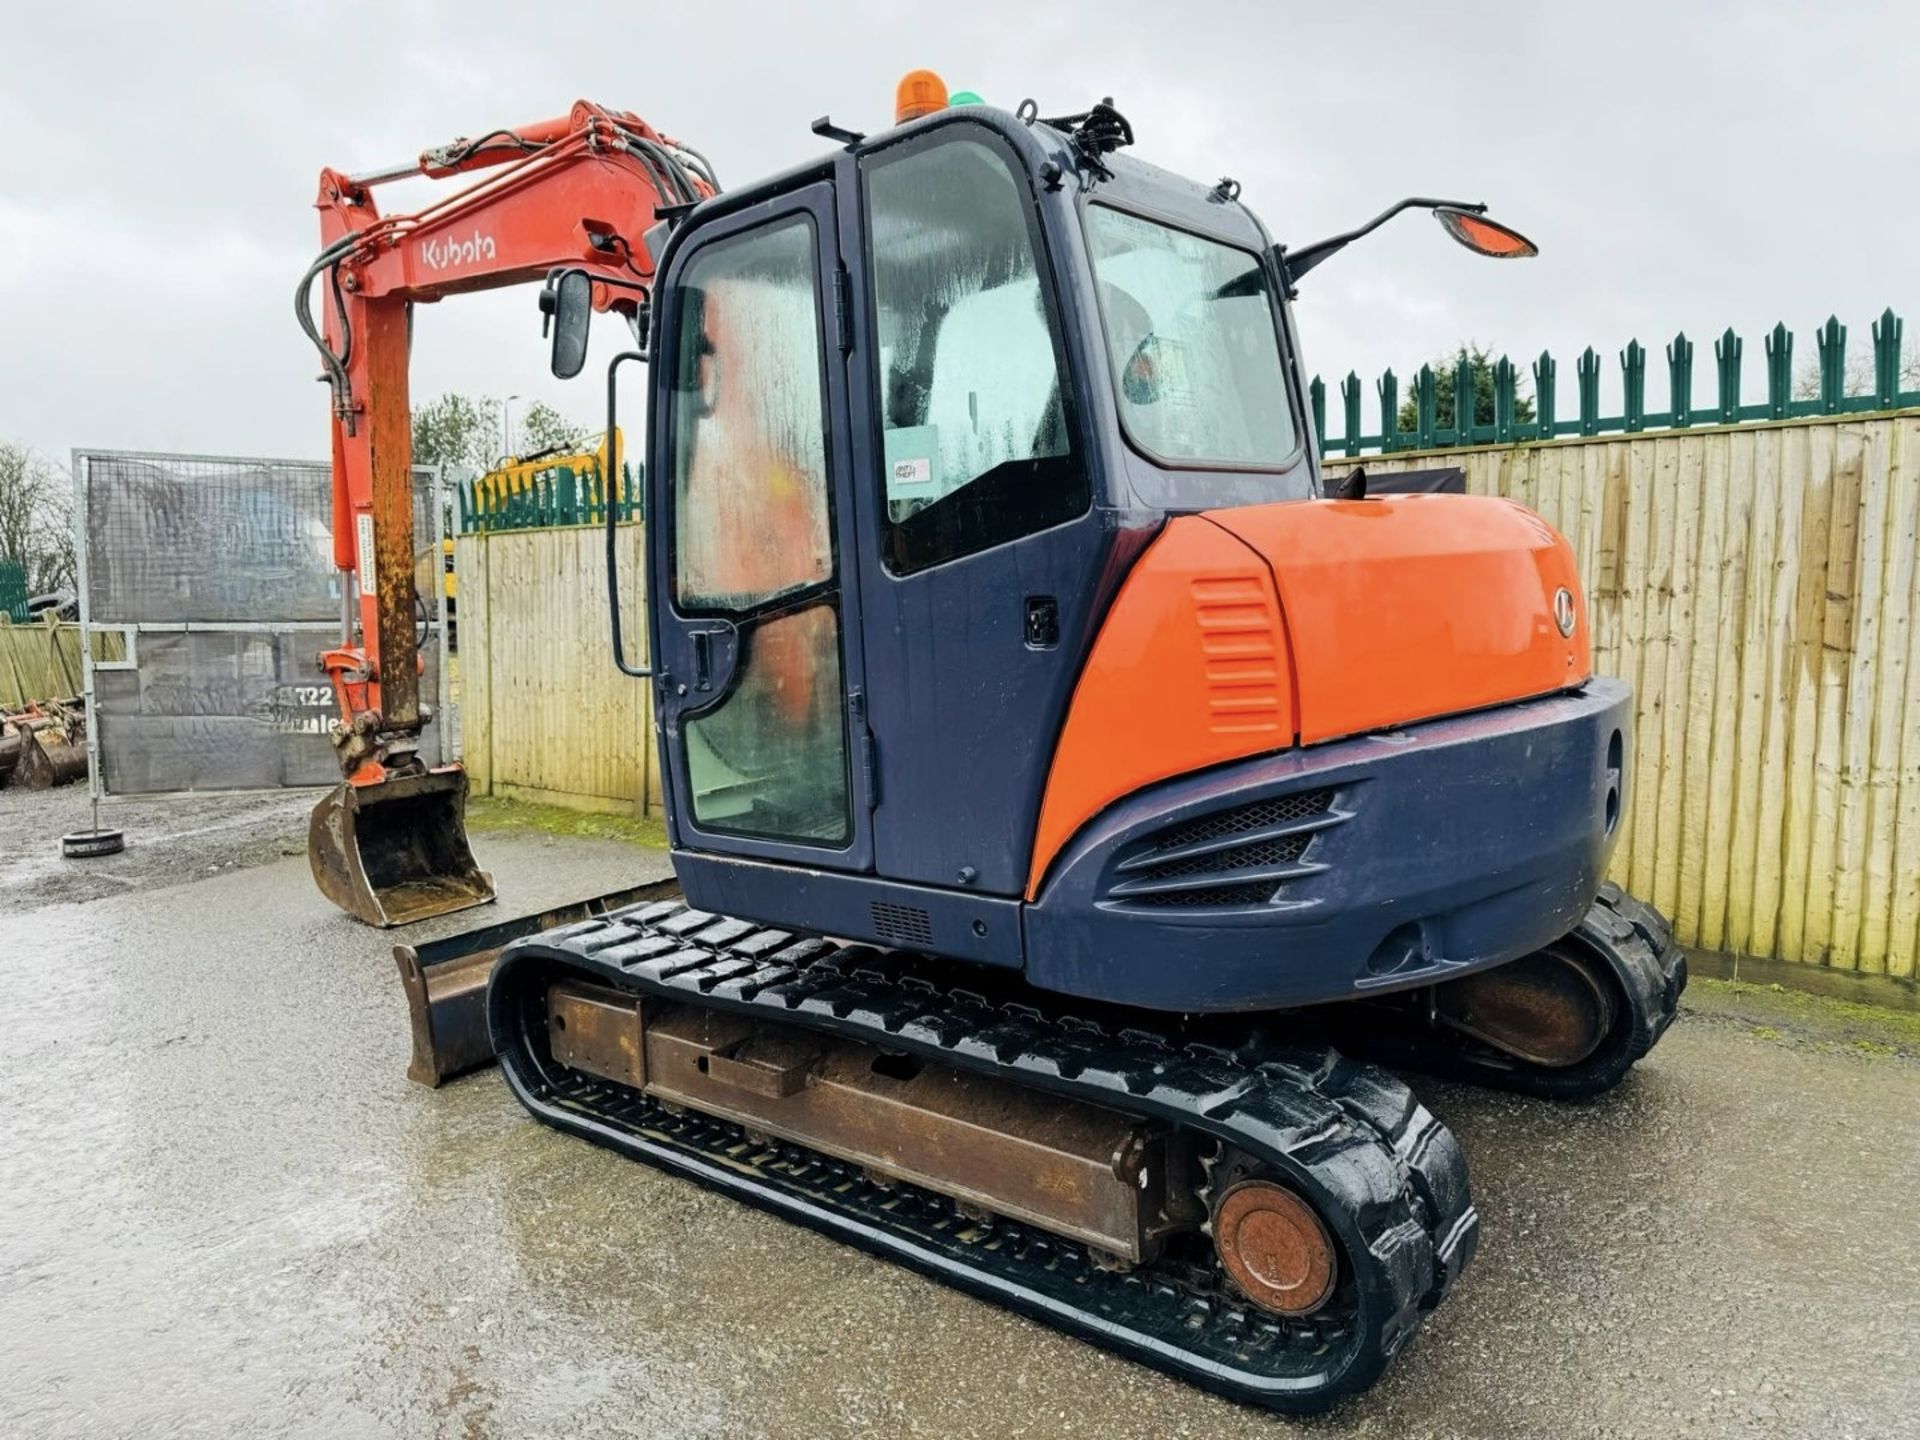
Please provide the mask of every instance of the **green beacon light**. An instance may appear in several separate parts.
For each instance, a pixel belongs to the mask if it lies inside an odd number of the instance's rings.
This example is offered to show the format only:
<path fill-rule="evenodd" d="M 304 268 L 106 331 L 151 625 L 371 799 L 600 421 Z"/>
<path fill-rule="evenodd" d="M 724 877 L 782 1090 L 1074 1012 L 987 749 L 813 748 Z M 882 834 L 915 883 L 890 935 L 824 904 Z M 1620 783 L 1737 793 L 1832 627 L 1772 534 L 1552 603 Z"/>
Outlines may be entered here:
<path fill-rule="evenodd" d="M 982 105 L 986 102 L 978 93 L 970 90 L 955 91 L 950 95 L 948 103 L 950 108 L 966 105 Z"/>

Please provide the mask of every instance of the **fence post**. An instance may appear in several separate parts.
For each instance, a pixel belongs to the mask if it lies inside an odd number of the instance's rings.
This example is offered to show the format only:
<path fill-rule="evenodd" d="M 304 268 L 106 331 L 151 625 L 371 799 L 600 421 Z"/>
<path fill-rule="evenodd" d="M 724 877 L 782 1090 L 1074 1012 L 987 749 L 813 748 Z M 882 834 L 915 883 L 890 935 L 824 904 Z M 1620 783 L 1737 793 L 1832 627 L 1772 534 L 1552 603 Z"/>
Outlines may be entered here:
<path fill-rule="evenodd" d="M 1670 397 L 1671 423 L 1674 428 L 1689 428 L 1692 422 L 1691 379 L 1694 346 L 1681 331 L 1677 334 L 1666 350 L 1670 373 Z"/>
<path fill-rule="evenodd" d="M 1326 398 L 1324 382 L 1317 374 L 1311 382 L 1309 389 L 1311 410 L 1316 442 L 1320 447 L 1320 453 L 1325 454 L 1327 440 L 1325 423 L 1326 411 Z"/>
<path fill-rule="evenodd" d="M 1646 355 L 1644 349 L 1634 338 L 1621 354 L 1624 392 L 1624 431 L 1634 434 L 1643 430 L 1645 413 L 1644 395 Z"/>
<path fill-rule="evenodd" d="M 1360 449 L 1359 441 L 1361 426 L 1361 388 L 1356 372 L 1351 371 L 1341 385 L 1344 412 L 1345 434 L 1345 455 L 1358 456 Z"/>
<path fill-rule="evenodd" d="M 1845 393 L 1845 353 L 1847 329 L 1831 314 L 1829 321 L 1815 333 L 1820 379 L 1819 401 L 1822 413 L 1838 413 Z"/>
<path fill-rule="evenodd" d="M 1398 447 L 1398 400 L 1397 379 L 1390 367 L 1383 374 L 1377 385 L 1381 407 L 1381 453 L 1385 454 Z"/>
<path fill-rule="evenodd" d="M 1768 416 L 1775 420 L 1787 418 L 1792 383 L 1791 362 L 1793 337 L 1782 322 L 1778 322 L 1767 338 L 1765 346 L 1768 371 Z"/>
<path fill-rule="evenodd" d="M 1472 432 L 1477 410 L 1476 396 L 1475 368 L 1470 357 L 1463 356 L 1456 365 L 1454 391 L 1454 419 L 1455 445 L 1466 446 L 1472 442 Z"/>
<path fill-rule="evenodd" d="M 1739 419 L 1740 372 L 1743 343 L 1730 326 L 1715 346 L 1715 351 L 1718 374 L 1718 403 L 1720 424 L 1735 424 Z"/>
<path fill-rule="evenodd" d="M 1517 376 L 1509 358 L 1503 354 L 1494 367 L 1494 418 L 1496 443 L 1506 444 L 1513 439 L 1514 419 L 1517 391 Z"/>
<path fill-rule="evenodd" d="M 1903 323 L 1889 307 L 1873 326 L 1875 389 L 1876 408 L 1884 410 L 1896 408 L 1898 401 Z"/>
<path fill-rule="evenodd" d="M 1423 364 L 1415 379 L 1416 419 L 1416 445 L 1422 449 L 1435 448 L 1437 443 L 1437 380 L 1430 364 Z"/>
<path fill-rule="evenodd" d="M 1532 368 L 1536 393 L 1536 414 L 1540 439 L 1547 440 L 1553 439 L 1555 422 L 1555 385 L 1556 365 L 1549 352 L 1544 349 Z"/>
<path fill-rule="evenodd" d="M 1577 376 L 1580 410 L 1579 433 L 1588 436 L 1598 434 L 1600 367 L 1600 358 L 1590 345 L 1582 354 L 1577 364 Z"/>

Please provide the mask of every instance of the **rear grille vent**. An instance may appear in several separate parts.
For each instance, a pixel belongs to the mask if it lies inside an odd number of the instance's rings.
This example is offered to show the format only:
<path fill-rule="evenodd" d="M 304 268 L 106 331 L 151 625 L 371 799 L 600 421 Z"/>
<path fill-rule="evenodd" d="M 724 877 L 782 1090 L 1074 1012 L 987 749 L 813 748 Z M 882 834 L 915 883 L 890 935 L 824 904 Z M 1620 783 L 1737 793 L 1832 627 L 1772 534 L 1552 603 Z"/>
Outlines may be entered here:
<path fill-rule="evenodd" d="M 1180 890 L 1150 893 L 1127 897 L 1128 903 L 1159 908 L 1229 907 L 1264 904 L 1271 899 L 1276 886 L 1272 881 L 1261 883 L 1195 890 Z"/>
<path fill-rule="evenodd" d="M 1308 834 L 1286 836 L 1198 855 L 1153 866 L 1146 873 L 1157 879 L 1216 874 L 1235 870 L 1287 865 L 1300 859 L 1313 836 Z"/>
<path fill-rule="evenodd" d="M 1179 824 L 1155 835 L 1151 843 L 1154 850 L 1165 851 L 1238 833 L 1246 833 L 1324 814 L 1332 808 L 1334 792 L 1330 787 L 1275 797 Z"/>
<path fill-rule="evenodd" d="M 934 943 L 929 912 L 920 907 L 874 901 L 870 903 L 870 915 L 876 934 L 881 938 L 890 942 L 906 945 L 929 947 Z"/>
<path fill-rule="evenodd" d="M 1109 898 L 1131 904 L 1156 908 L 1232 907 L 1267 903 L 1290 877 L 1283 875 L 1236 879 L 1244 873 L 1280 870 L 1300 863 L 1324 825 L 1318 824 L 1288 834 L 1290 827 L 1327 818 L 1333 822 L 1345 817 L 1333 813 L 1334 789 L 1325 788 L 1266 799 L 1168 827 L 1123 861 Z M 1248 836 L 1243 843 L 1232 843 L 1233 836 Z M 1182 880 L 1211 883 L 1167 884 Z M 1198 853 L 1179 853 L 1198 847 Z"/>

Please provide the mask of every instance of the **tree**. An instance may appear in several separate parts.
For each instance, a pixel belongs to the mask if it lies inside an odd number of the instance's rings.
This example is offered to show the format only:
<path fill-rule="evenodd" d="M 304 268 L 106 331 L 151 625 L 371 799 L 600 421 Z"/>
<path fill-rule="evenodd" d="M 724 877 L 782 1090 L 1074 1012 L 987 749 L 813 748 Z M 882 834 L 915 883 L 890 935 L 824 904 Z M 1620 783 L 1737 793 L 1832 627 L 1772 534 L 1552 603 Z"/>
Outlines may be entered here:
<path fill-rule="evenodd" d="M 1845 367 L 1842 393 L 1847 396 L 1870 395 L 1875 392 L 1876 381 L 1872 353 L 1849 353 Z M 1797 400 L 1815 400 L 1821 397 L 1821 375 L 1817 356 L 1803 365 L 1794 381 L 1793 398 Z M 1901 391 L 1920 389 L 1920 352 L 1909 343 L 1901 357 L 1898 384 Z"/>
<path fill-rule="evenodd" d="M 532 454 L 543 450 L 578 451 L 589 435 L 587 427 L 572 422 L 544 402 L 534 401 L 519 422 L 515 445 L 521 454 Z"/>
<path fill-rule="evenodd" d="M 491 469 L 500 454 L 499 403 L 487 397 L 475 398 L 450 392 L 414 410 L 412 426 L 413 461 L 417 464 L 468 468 L 478 474 Z"/>
<path fill-rule="evenodd" d="M 1474 365 L 1474 391 L 1472 424 L 1489 426 L 1495 423 L 1495 390 L 1493 369 L 1496 359 L 1486 348 L 1477 344 L 1461 344 L 1454 353 L 1431 361 L 1435 375 L 1436 427 L 1443 430 L 1455 428 L 1454 392 L 1457 369 L 1464 361 Z M 1418 425 L 1417 394 L 1410 383 L 1408 398 L 1403 401 L 1398 412 L 1398 429 L 1403 432 L 1415 431 Z M 1517 423 L 1530 423 L 1536 418 L 1532 398 L 1518 393 L 1517 385 L 1513 419 Z"/>
<path fill-rule="evenodd" d="M 25 567 L 29 592 L 37 595 L 75 586 L 77 570 L 69 489 L 64 473 L 23 445 L 0 442 L 0 558 L 15 559 Z"/>

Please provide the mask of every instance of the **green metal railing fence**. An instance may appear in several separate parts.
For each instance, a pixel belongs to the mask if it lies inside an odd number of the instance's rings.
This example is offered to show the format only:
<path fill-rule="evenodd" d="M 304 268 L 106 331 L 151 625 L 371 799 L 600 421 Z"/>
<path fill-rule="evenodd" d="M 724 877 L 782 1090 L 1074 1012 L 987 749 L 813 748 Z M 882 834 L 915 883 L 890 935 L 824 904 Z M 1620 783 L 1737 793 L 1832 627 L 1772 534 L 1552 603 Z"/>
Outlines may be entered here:
<path fill-rule="evenodd" d="M 471 533 L 604 523 L 607 517 L 608 488 L 597 468 L 577 471 L 572 467 L 556 466 L 513 491 L 486 476 L 455 486 L 458 532 Z M 618 521 L 638 521 L 644 519 L 644 488 L 642 467 L 623 464 L 623 480 L 610 500 Z"/>
<path fill-rule="evenodd" d="M 1671 400 L 1668 410 L 1649 412 L 1644 408 L 1648 353 L 1635 339 L 1619 354 L 1623 399 L 1621 414 L 1600 414 L 1601 358 L 1590 346 L 1576 361 L 1577 416 L 1563 417 L 1558 409 L 1557 363 L 1545 350 L 1531 366 L 1533 418 L 1518 419 L 1520 372 L 1505 355 L 1491 366 L 1494 402 L 1492 423 L 1475 423 L 1474 404 L 1456 405 L 1456 424 L 1443 427 L 1437 423 L 1439 377 L 1430 365 L 1423 365 L 1410 384 L 1414 426 L 1402 429 L 1400 382 L 1390 368 L 1374 384 L 1381 420 L 1375 433 L 1363 433 L 1362 381 L 1352 372 L 1339 384 L 1345 430 L 1339 438 L 1327 435 L 1327 387 L 1317 375 L 1310 385 L 1310 402 L 1323 456 L 1340 456 L 1546 440 L 1562 436 L 1588 436 L 1890 410 L 1920 406 L 1920 390 L 1903 389 L 1902 358 L 1903 322 L 1889 307 L 1872 327 L 1872 389 L 1849 396 L 1846 358 L 1847 328 L 1833 316 L 1816 332 L 1817 394 L 1795 399 L 1794 335 L 1779 323 L 1764 340 L 1766 400 L 1755 404 L 1741 400 L 1743 341 L 1729 328 L 1712 347 L 1717 379 L 1716 400 L 1696 408 L 1694 397 L 1694 344 L 1682 331 L 1666 348 Z M 1467 359 L 1453 376 L 1455 397 L 1474 397 L 1481 367 Z"/>
<path fill-rule="evenodd" d="M 15 623 L 25 623 L 28 619 L 28 604 L 29 596 L 27 572 L 23 563 L 17 560 L 0 558 L 0 613 Z"/>

